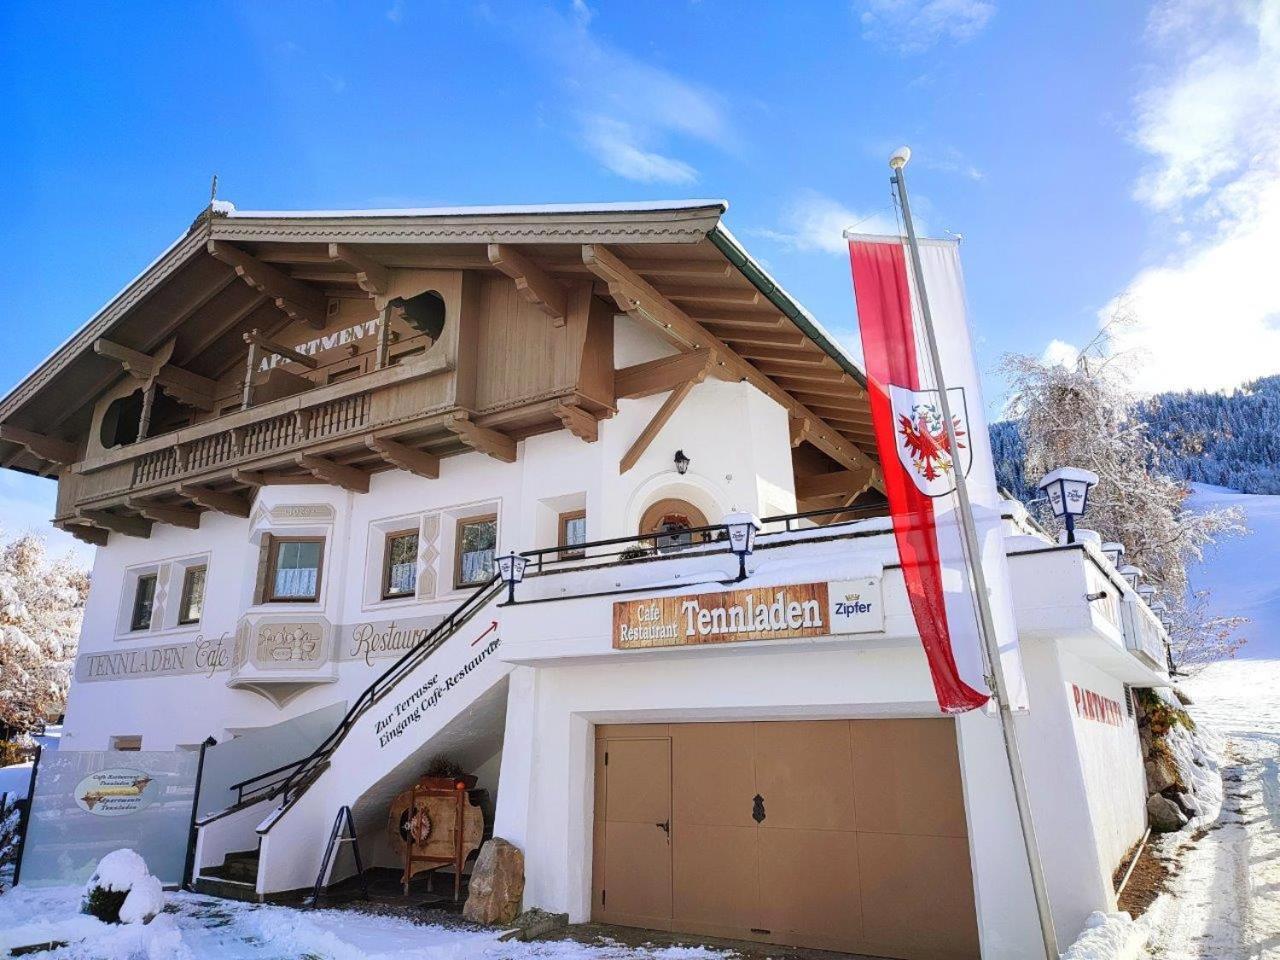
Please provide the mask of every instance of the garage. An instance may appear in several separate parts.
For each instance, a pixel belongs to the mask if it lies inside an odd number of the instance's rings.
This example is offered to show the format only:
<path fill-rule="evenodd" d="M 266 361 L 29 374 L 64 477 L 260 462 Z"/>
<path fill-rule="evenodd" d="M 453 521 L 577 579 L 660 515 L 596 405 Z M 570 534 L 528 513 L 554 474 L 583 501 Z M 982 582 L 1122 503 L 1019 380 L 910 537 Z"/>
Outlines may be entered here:
<path fill-rule="evenodd" d="M 598 922 L 916 960 L 969 960 L 979 955 L 969 851 L 954 721 L 940 718 L 603 725 L 596 726 L 592 918 Z"/>

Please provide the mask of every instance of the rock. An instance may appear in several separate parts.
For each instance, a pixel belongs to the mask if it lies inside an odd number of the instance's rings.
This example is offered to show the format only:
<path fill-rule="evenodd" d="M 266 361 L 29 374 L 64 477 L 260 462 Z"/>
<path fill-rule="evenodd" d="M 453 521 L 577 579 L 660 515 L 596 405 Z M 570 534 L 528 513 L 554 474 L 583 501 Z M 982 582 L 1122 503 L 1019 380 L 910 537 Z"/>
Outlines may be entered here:
<path fill-rule="evenodd" d="M 520 913 L 524 883 L 524 860 L 522 851 L 505 840 L 494 837 L 482 846 L 471 877 L 468 896 L 463 909 L 463 916 L 473 922 L 492 925 L 509 925 Z"/>
<path fill-rule="evenodd" d="M 1145 758 L 1151 757 L 1154 740 L 1149 725 L 1143 724 L 1139 726 L 1139 736 L 1142 755 Z"/>
<path fill-rule="evenodd" d="M 1158 794 L 1177 783 L 1176 770 L 1171 762 L 1165 757 L 1157 755 L 1144 764 L 1148 792 L 1152 794 Z"/>
<path fill-rule="evenodd" d="M 1192 794 L 1174 791 L 1172 799 L 1189 819 L 1201 815 L 1202 812 L 1200 803 Z"/>
<path fill-rule="evenodd" d="M 513 928 L 499 937 L 500 941 L 518 940 L 525 942 L 541 938 L 568 926 L 568 913 L 553 914 L 538 908 L 531 908 L 518 916 L 512 924 Z"/>
<path fill-rule="evenodd" d="M 1159 794 L 1153 794 L 1147 800 L 1147 811 L 1149 822 L 1153 831 L 1159 833 L 1175 832 L 1179 830 L 1189 821 L 1175 802 Z"/>

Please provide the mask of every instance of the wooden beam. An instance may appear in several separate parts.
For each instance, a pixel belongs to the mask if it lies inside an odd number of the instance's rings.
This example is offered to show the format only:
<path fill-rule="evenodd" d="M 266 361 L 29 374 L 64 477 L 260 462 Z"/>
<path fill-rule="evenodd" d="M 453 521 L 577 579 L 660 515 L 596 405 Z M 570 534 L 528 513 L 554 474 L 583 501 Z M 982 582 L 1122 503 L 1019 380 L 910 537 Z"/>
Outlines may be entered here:
<path fill-rule="evenodd" d="M 696 261 L 685 259 L 648 259 L 644 260 L 633 260 L 629 265 L 639 274 L 668 277 L 705 279 L 718 278 L 729 278 L 732 274 L 732 267 L 727 261 L 719 260 Z"/>
<path fill-rule="evenodd" d="M 671 390 L 680 384 L 707 370 L 711 356 L 710 351 L 704 348 L 614 370 L 616 399 L 630 399 L 646 397 Z"/>
<path fill-rule="evenodd" d="M 247 518 L 250 513 L 250 501 L 242 496 L 214 490 L 194 484 L 179 484 L 178 491 L 183 497 L 204 508 L 239 518 Z"/>
<path fill-rule="evenodd" d="M 323 329 L 326 323 L 327 298 L 312 288 L 290 277 L 278 269 L 257 259 L 250 254 L 227 242 L 210 239 L 207 244 L 208 253 L 232 267 L 240 278 L 251 287 L 272 298 L 280 309 L 295 319 L 302 320 L 317 329 Z"/>
<path fill-rule="evenodd" d="M 455 434 L 468 446 L 501 461 L 509 463 L 516 462 L 516 442 L 510 437 L 497 431 L 477 425 L 465 415 L 460 414 L 445 423 L 446 428 Z"/>
<path fill-rule="evenodd" d="M 109 539 L 109 531 L 103 529 L 72 521 L 57 521 L 54 525 L 78 540 L 96 546 L 105 546 Z"/>
<path fill-rule="evenodd" d="M 119 361 L 127 373 L 139 380 L 157 384 L 170 396 L 181 403 L 211 412 L 216 404 L 217 383 L 213 380 L 188 371 L 169 362 L 176 340 L 170 339 L 152 356 L 105 339 L 101 337 L 92 344 L 96 354 Z"/>
<path fill-rule="evenodd" d="M 812 420 L 807 417 L 793 417 L 789 419 L 790 433 L 790 441 L 793 449 L 800 446 L 802 443 L 807 442 L 812 431 Z"/>
<path fill-rule="evenodd" d="M 753 361 L 772 361 L 803 365 L 807 367 L 822 366 L 828 362 L 830 358 L 815 346 L 811 349 L 753 344 L 749 343 L 738 351 L 747 359 Z"/>
<path fill-rule="evenodd" d="M 369 473 L 326 458 L 307 454 L 298 454 L 293 458 L 296 465 L 310 473 L 319 480 L 353 492 L 367 493 L 369 488 Z"/>
<path fill-rule="evenodd" d="M 725 311 L 721 310 L 709 311 L 690 311 L 689 319 L 700 324 L 710 324 L 741 329 L 745 331 L 770 329 L 777 330 L 798 330 L 788 324 L 784 317 L 778 313 Z"/>
<path fill-rule="evenodd" d="M 552 319 L 554 326 L 564 326 L 567 315 L 567 299 L 564 285 L 551 277 L 521 252 L 506 244 L 490 243 L 487 248 L 488 260 L 500 271 L 515 281 L 516 288 L 519 294 Z"/>
<path fill-rule="evenodd" d="M 797 329 L 788 330 L 784 329 L 733 327 L 726 327 L 714 321 L 701 321 L 704 327 L 714 335 L 730 343 L 745 345 L 758 345 L 797 348 L 810 341 Z"/>
<path fill-rule="evenodd" d="M 596 442 L 598 438 L 598 419 L 593 415 L 576 404 L 568 402 L 563 402 L 557 405 L 555 411 L 563 426 L 573 434 L 588 443 Z"/>
<path fill-rule="evenodd" d="M 691 379 L 681 384 L 674 389 L 621 459 L 619 465 L 619 473 L 624 474 L 635 465 L 699 380 Z"/>
<path fill-rule="evenodd" d="M 669 300 L 694 303 L 724 304 L 735 306 L 753 306 L 760 303 L 760 293 L 753 289 L 701 287 L 684 287 L 665 290 L 664 294 Z"/>
<path fill-rule="evenodd" d="M 16 443 L 24 447 L 30 453 L 40 459 L 60 465 L 70 465 L 78 460 L 78 448 L 69 442 L 46 436 L 42 434 L 6 424 L 0 424 L 0 439 Z"/>
<path fill-rule="evenodd" d="M 387 293 L 390 283 L 389 270 L 352 246 L 336 243 L 329 243 L 328 250 L 330 259 L 347 265 L 355 271 L 356 282 L 365 293 L 383 295 Z"/>
<path fill-rule="evenodd" d="M 144 518 L 118 515 L 102 510 L 81 510 L 76 515 L 82 519 L 93 525 L 115 533 L 141 538 L 150 538 L 152 522 Z"/>
<path fill-rule="evenodd" d="M 282 345 L 262 335 L 258 329 L 243 334 L 244 343 L 258 346 L 258 347 L 289 361 L 298 363 L 309 369 L 316 369 L 319 365 L 318 361 L 314 358 Z"/>
<path fill-rule="evenodd" d="M 771 378 L 789 378 L 793 380 L 807 381 L 819 384 L 853 384 L 854 382 L 849 374 L 839 368 L 765 360 L 754 364 L 760 371 Z M 860 394 L 862 389 L 855 384 L 853 389 Z"/>
<path fill-rule="evenodd" d="M 440 472 L 440 458 L 428 452 L 416 449 L 391 439 L 374 435 L 370 435 L 365 438 L 366 446 L 381 456 L 383 460 L 420 477 L 438 480 Z"/>
<path fill-rule="evenodd" d="M 127 503 L 129 507 L 137 511 L 145 518 L 152 521 L 192 529 L 198 529 L 200 521 L 201 511 L 182 507 L 161 505 L 146 501 L 134 499 L 128 499 Z"/>
<path fill-rule="evenodd" d="M 624 302 L 629 300 L 641 306 L 668 339 L 685 342 L 694 347 L 706 347 L 737 376 L 747 381 L 790 411 L 793 416 L 810 418 L 814 424 L 808 440 L 842 466 L 854 470 L 876 465 L 874 461 L 853 443 L 841 436 L 802 403 L 776 384 L 707 330 L 699 326 L 658 291 L 631 270 L 605 246 L 589 244 L 583 246 L 583 261 L 600 277 L 607 280 Z"/>
<path fill-rule="evenodd" d="M 872 477 L 872 471 L 839 470 L 827 473 L 808 476 L 796 476 L 795 481 L 796 498 L 805 500 L 828 496 L 840 496 L 847 497 L 860 495 L 870 484 Z"/>

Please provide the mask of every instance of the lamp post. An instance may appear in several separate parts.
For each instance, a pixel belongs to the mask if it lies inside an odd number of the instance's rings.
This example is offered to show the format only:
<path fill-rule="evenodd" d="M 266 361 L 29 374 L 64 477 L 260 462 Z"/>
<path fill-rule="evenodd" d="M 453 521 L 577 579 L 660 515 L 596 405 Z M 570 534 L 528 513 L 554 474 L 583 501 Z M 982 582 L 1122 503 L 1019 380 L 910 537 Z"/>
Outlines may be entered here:
<path fill-rule="evenodd" d="M 1094 472 L 1072 467 L 1062 467 L 1050 472 L 1041 481 L 1037 488 L 1047 496 L 1054 516 L 1064 521 L 1067 533 L 1067 543 L 1075 543 L 1075 519 L 1084 514 L 1087 507 L 1088 492 L 1100 481 Z"/>
<path fill-rule="evenodd" d="M 528 559 L 511 551 L 508 555 L 499 557 L 497 562 L 500 577 L 506 582 L 508 589 L 508 603 L 515 603 L 514 595 L 515 585 L 523 580 Z"/>
<path fill-rule="evenodd" d="M 1102 551 L 1112 565 L 1118 569 L 1120 568 L 1121 559 L 1125 553 L 1125 549 L 1124 545 L 1118 542 L 1106 542 L 1102 544 Z"/>
<path fill-rule="evenodd" d="M 739 570 L 738 581 L 744 580 L 747 575 L 745 563 L 746 557 L 753 552 L 755 537 L 760 528 L 760 522 L 754 515 L 744 512 L 735 512 L 724 516 L 723 521 L 729 536 L 730 548 L 739 557 Z"/>

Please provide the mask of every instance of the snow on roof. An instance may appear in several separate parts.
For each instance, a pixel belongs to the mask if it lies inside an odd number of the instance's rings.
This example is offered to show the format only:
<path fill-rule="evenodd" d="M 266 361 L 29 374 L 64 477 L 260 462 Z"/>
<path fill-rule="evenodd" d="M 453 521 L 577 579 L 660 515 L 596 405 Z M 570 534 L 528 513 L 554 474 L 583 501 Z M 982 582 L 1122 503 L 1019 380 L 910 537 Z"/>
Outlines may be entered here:
<path fill-rule="evenodd" d="M 695 209 L 718 207 L 723 212 L 728 209 L 728 201 L 723 199 L 687 199 L 683 200 L 637 201 L 511 205 L 445 206 L 436 207 L 311 210 L 238 210 L 229 202 L 221 201 L 229 210 L 226 215 L 235 219 L 268 218 L 360 218 L 482 216 L 573 214 L 636 212 Z"/>

